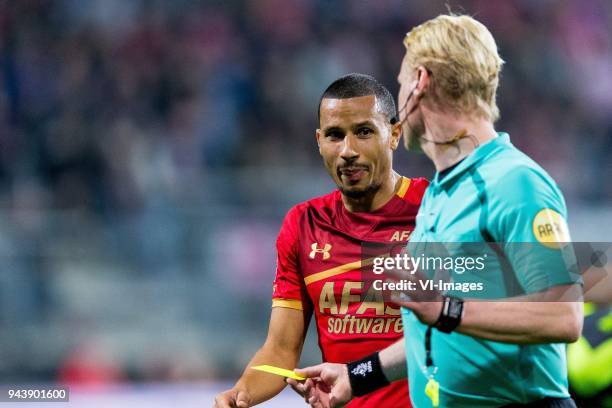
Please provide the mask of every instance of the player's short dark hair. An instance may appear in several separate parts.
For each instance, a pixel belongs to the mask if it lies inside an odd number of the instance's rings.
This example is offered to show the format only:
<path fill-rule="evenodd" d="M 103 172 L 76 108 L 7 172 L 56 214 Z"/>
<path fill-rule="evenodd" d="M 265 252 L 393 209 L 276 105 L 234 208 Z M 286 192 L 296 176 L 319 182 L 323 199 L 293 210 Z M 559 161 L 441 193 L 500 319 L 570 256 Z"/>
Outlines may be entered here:
<path fill-rule="evenodd" d="M 373 77 L 369 75 L 355 73 L 351 73 L 337 79 L 329 85 L 320 98 L 318 112 L 318 118 L 320 124 L 320 110 L 322 100 L 326 98 L 335 99 L 345 99 L 371 95 L 375 95 L 377 101 L 383 114 L 387 117 L 391 124 L 394 124 L 397 120 L 396 108 L 394 99 L 388 89 Z"/>

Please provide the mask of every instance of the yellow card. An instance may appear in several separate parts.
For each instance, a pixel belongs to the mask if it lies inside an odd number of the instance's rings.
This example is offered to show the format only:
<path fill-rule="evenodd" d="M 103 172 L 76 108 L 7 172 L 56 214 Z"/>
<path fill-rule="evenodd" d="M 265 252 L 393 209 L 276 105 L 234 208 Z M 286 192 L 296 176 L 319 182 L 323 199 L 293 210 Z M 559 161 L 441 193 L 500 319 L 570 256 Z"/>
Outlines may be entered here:
<path fill-rule="evenodd" d="M 259 365 L 261 366 L 256 366 L 250 367 L 253 369 L 277 375 L 284 377 L 291 378 L 300 381 L 305 380 L 306 378 L 296 374 L 295 372 L 290 370 L 272 366 L 268 365 Z"/>

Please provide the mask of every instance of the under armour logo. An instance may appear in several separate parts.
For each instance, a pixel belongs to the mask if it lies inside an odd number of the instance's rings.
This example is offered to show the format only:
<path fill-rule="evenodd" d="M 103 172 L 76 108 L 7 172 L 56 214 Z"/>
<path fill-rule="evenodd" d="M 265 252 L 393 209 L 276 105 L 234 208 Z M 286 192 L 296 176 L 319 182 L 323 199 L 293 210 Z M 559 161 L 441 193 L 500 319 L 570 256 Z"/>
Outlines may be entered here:
<path fill-rule="evenodd" d="M 366 362 L 368 363 L 364 362 L 359 364 L 350 372 L 354 375 L 359 375 L 366 378 L 366 374 L 372 372 L 372 365 L 371 361 Z"/>
<path fill-rule="evenodd" d="M 330 255 L 329 251 L 331 250 L 332 246 L 331 244 L 326 243 L 323 248 L 318 248 L 318 243 L 313 243 L 311 246 L 312 251 L 309 253 L 309 257 L 314 260 L 317 253 L 321 253 L 322 255 L 322 259 L 325 260 L 329 259 L 331 255 Z"/>

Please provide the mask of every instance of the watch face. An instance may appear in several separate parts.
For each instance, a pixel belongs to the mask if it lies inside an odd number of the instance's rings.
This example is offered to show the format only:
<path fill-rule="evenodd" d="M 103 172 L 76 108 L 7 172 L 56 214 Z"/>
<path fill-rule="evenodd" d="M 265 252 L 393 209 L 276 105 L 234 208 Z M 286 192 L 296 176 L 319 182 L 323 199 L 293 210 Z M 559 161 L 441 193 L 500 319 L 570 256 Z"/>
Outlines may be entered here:
<path fill-rule="evenodd" d="M 449 301 L 448 311 L 447 313 L 448 317 L 449 317 L 456 319 L 460 319 L 463 308 L 463 301 L 458 299 L 452 299 L 452 297 Z"/>
<path fill-rule="evenodd" d="M 439 320 L 433 325 L 440 331 L 446 333 L 450 333 L 458 327 L 461 321 L 463 309 L 463 300 L 458 298 L 449 297 L 445 297 L 441 314 Z"/>

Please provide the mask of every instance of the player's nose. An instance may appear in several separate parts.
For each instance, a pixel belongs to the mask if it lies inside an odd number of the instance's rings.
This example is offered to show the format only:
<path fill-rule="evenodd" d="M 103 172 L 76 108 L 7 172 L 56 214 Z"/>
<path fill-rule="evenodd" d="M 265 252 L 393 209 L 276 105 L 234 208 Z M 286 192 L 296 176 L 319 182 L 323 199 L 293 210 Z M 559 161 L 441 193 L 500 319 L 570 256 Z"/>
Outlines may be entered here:
<path fill-rule="evenodd" d="M 340 157 L 344 159 L 344 160 L 348 162 L 353 161 L 358 158 L 359 154 L 355 141 L 354 135 L 348 135 L 343 138 L 340 153 Z"/>

